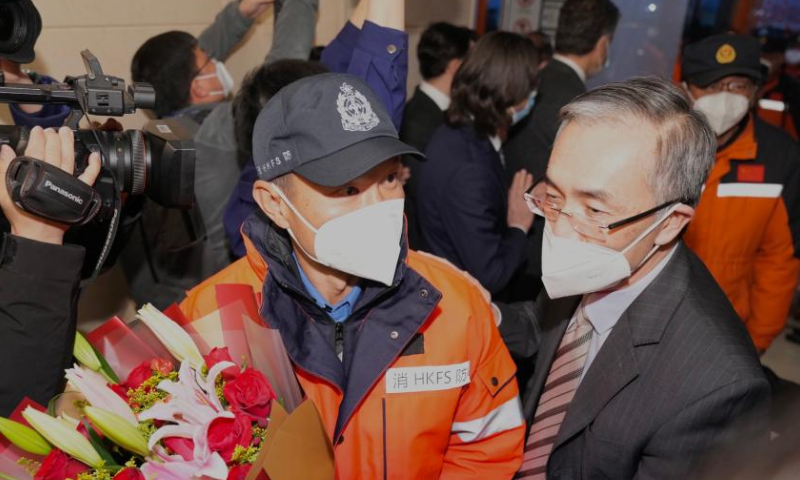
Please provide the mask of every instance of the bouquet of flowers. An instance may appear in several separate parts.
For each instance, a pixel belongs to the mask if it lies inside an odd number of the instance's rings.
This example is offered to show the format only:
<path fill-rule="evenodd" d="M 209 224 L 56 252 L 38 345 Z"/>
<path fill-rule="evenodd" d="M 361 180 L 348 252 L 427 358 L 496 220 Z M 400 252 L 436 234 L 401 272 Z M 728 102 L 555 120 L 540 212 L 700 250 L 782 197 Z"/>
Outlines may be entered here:
<path fill-rule="evenodd" d="M 268 450 L 279 442 L 281 428 L 297 428 L 297 422 L 287 421 L 287 409 L 303 416 L 301 440 L 317 444 L 312 455 L 320 459 L 311 478 L 332 478 L 332 450 L 311 402 L 304 402 L 279 334 L 260 323 L 253 291 L 244 285 L 218 286 L 218 311 L 190 323 L 175 305 L 163 313 L 147 304 L 138 313 L 137 320 L 128 324 L 115 317 L 85 337 L 78 333 L 73 353 L 78 362 L 66 371 L 67 391 L 51 401 L 47 409 L 26 400 L 9 419 L 0 418 L 0 433 L 6 440 L 0 443 L 0 480 L 134 480 L 247 479 L 266 478 L 267 461 L 281 463 Z M 276 471 L 288 471 L 285 465 Z"/>

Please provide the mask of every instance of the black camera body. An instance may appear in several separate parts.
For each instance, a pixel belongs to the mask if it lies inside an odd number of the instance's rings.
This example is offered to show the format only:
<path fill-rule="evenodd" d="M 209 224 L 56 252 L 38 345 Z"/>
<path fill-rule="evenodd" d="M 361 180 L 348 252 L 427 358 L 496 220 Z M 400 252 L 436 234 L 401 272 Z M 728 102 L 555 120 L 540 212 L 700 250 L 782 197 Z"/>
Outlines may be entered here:
<path fill-rule="evenodd" d="M 104 74 L 96 57 L 86 50 L 81 53 L 88 73 L 82 76 L 69 78 L 65 84 L 37 85 L 5 85 L 0 75 L 0 103 L 66 104 L 72 108 L 72 113 L 64 124 L 73 129 L 75 134 L 76 176 L 83 172 L 87 164 L 89 153 L 100 152 L 106 176 L 112 172 L 120 191 L 128 195 L 145 195 L 166 208 L 189 208 L 193 206 L 194 164 L 194 146 L 192 136 L 178 121 L 167 119 L 149 121 L 142 130 L 129 130 L 122 132 L 109 132 L 78 128 L 79 121 L 86 114 L 120 116 L 134 112 L 139 108 L 152 109 L 155 104 L 155 93 L 150 85 L 138 82 L 126 89 L 124 80 Z M 16 126 L 0 126 L 0 144 L 8 144 L 21 156 L 27 146 L 28 128 Z"/>

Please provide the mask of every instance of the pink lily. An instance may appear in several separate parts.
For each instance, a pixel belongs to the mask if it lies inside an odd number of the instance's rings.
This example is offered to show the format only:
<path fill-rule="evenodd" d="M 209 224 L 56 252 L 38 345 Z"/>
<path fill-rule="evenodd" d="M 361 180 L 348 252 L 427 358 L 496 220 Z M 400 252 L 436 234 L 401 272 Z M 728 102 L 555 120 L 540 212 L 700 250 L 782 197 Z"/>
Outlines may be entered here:
<path fill-rule="evenodd" d="M 179 455 L 169 455 L 163 447 L 156 445 L 153 451 L 157 460 L 150 460 L 141 466 L 141 470 L 148 479 L 170 480 L 210 479 L 225 480 L 228 474 L 228 468 L 221 456 L 217 453 L 210 450 L 207 439 L 208 429 L 215 417 L 201 427 L 196 429 L 193 435 L 194 445 L 194 458 L 188 461 Z"/>
<path fill-rule="evenodd" d="M 154 419 L 176 423 L 183 426 L 187 425 L 199 427 L 207 424 L 223 410 L 222 406 L 216 393 L 215 382 L 216 377 L 225 369 L 233 365 L 229 362 L 221 362 L 213 367 L 204 381 L 199 373 L 194 371 L 188 362 L 183 362 L 180 367 L 178 382 L 165 380 L 158 384 L 158 388 L 170 394 L 169 398 L 162 402 L 157 403 L 139 415 L 141 420 Z"/>
<path fill-rule="evenodd" d="M 135 427 L 139 425 L 135 415 L 125 400 L 107 386 L 107 382 L 100 374 L 85 368 L 75 365 L 75 367 L 66 370 L 65 378 L 78 389 L 92 406 L 112 412 L 116 414 Z"/>

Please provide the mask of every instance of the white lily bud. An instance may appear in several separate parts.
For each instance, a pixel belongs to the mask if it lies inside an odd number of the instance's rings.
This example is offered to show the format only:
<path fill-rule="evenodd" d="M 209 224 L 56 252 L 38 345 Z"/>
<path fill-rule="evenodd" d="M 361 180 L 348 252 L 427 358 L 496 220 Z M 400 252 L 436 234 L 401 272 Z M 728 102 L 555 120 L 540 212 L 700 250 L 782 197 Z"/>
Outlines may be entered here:
<path fill-rule="evenodd" d="M 204 364 L 204 360 L 197 347 L 187 332 L 172 320 L 152 305 L 148 303 L 139 310 L 137 315 L 176 359 L 181 362 L 186 361 L 196 370 L 200 370 Z"/>
<path fill-rule="evenodd" d="M 51 444 L 73 458 L 93 468 L 98 468 L 104 464 L 100 456 L 85 437 L 62 420 L 52 417 L 29 406 L 24 410 L 22 414 L 26 421 Z"/>

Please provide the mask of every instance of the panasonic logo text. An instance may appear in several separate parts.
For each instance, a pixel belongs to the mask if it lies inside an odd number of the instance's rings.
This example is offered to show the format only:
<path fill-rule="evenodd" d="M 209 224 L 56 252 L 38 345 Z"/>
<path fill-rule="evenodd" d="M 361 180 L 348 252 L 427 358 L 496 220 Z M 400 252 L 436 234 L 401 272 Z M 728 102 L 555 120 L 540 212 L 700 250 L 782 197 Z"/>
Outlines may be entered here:
<path fill-rule="evenodd" d="M 64 197 L 78 204 L 83 206 L 84 200 L 76 195 L 69 192 L 53 184 L 50 180 L 46 180 L 44 186 Z"/>

